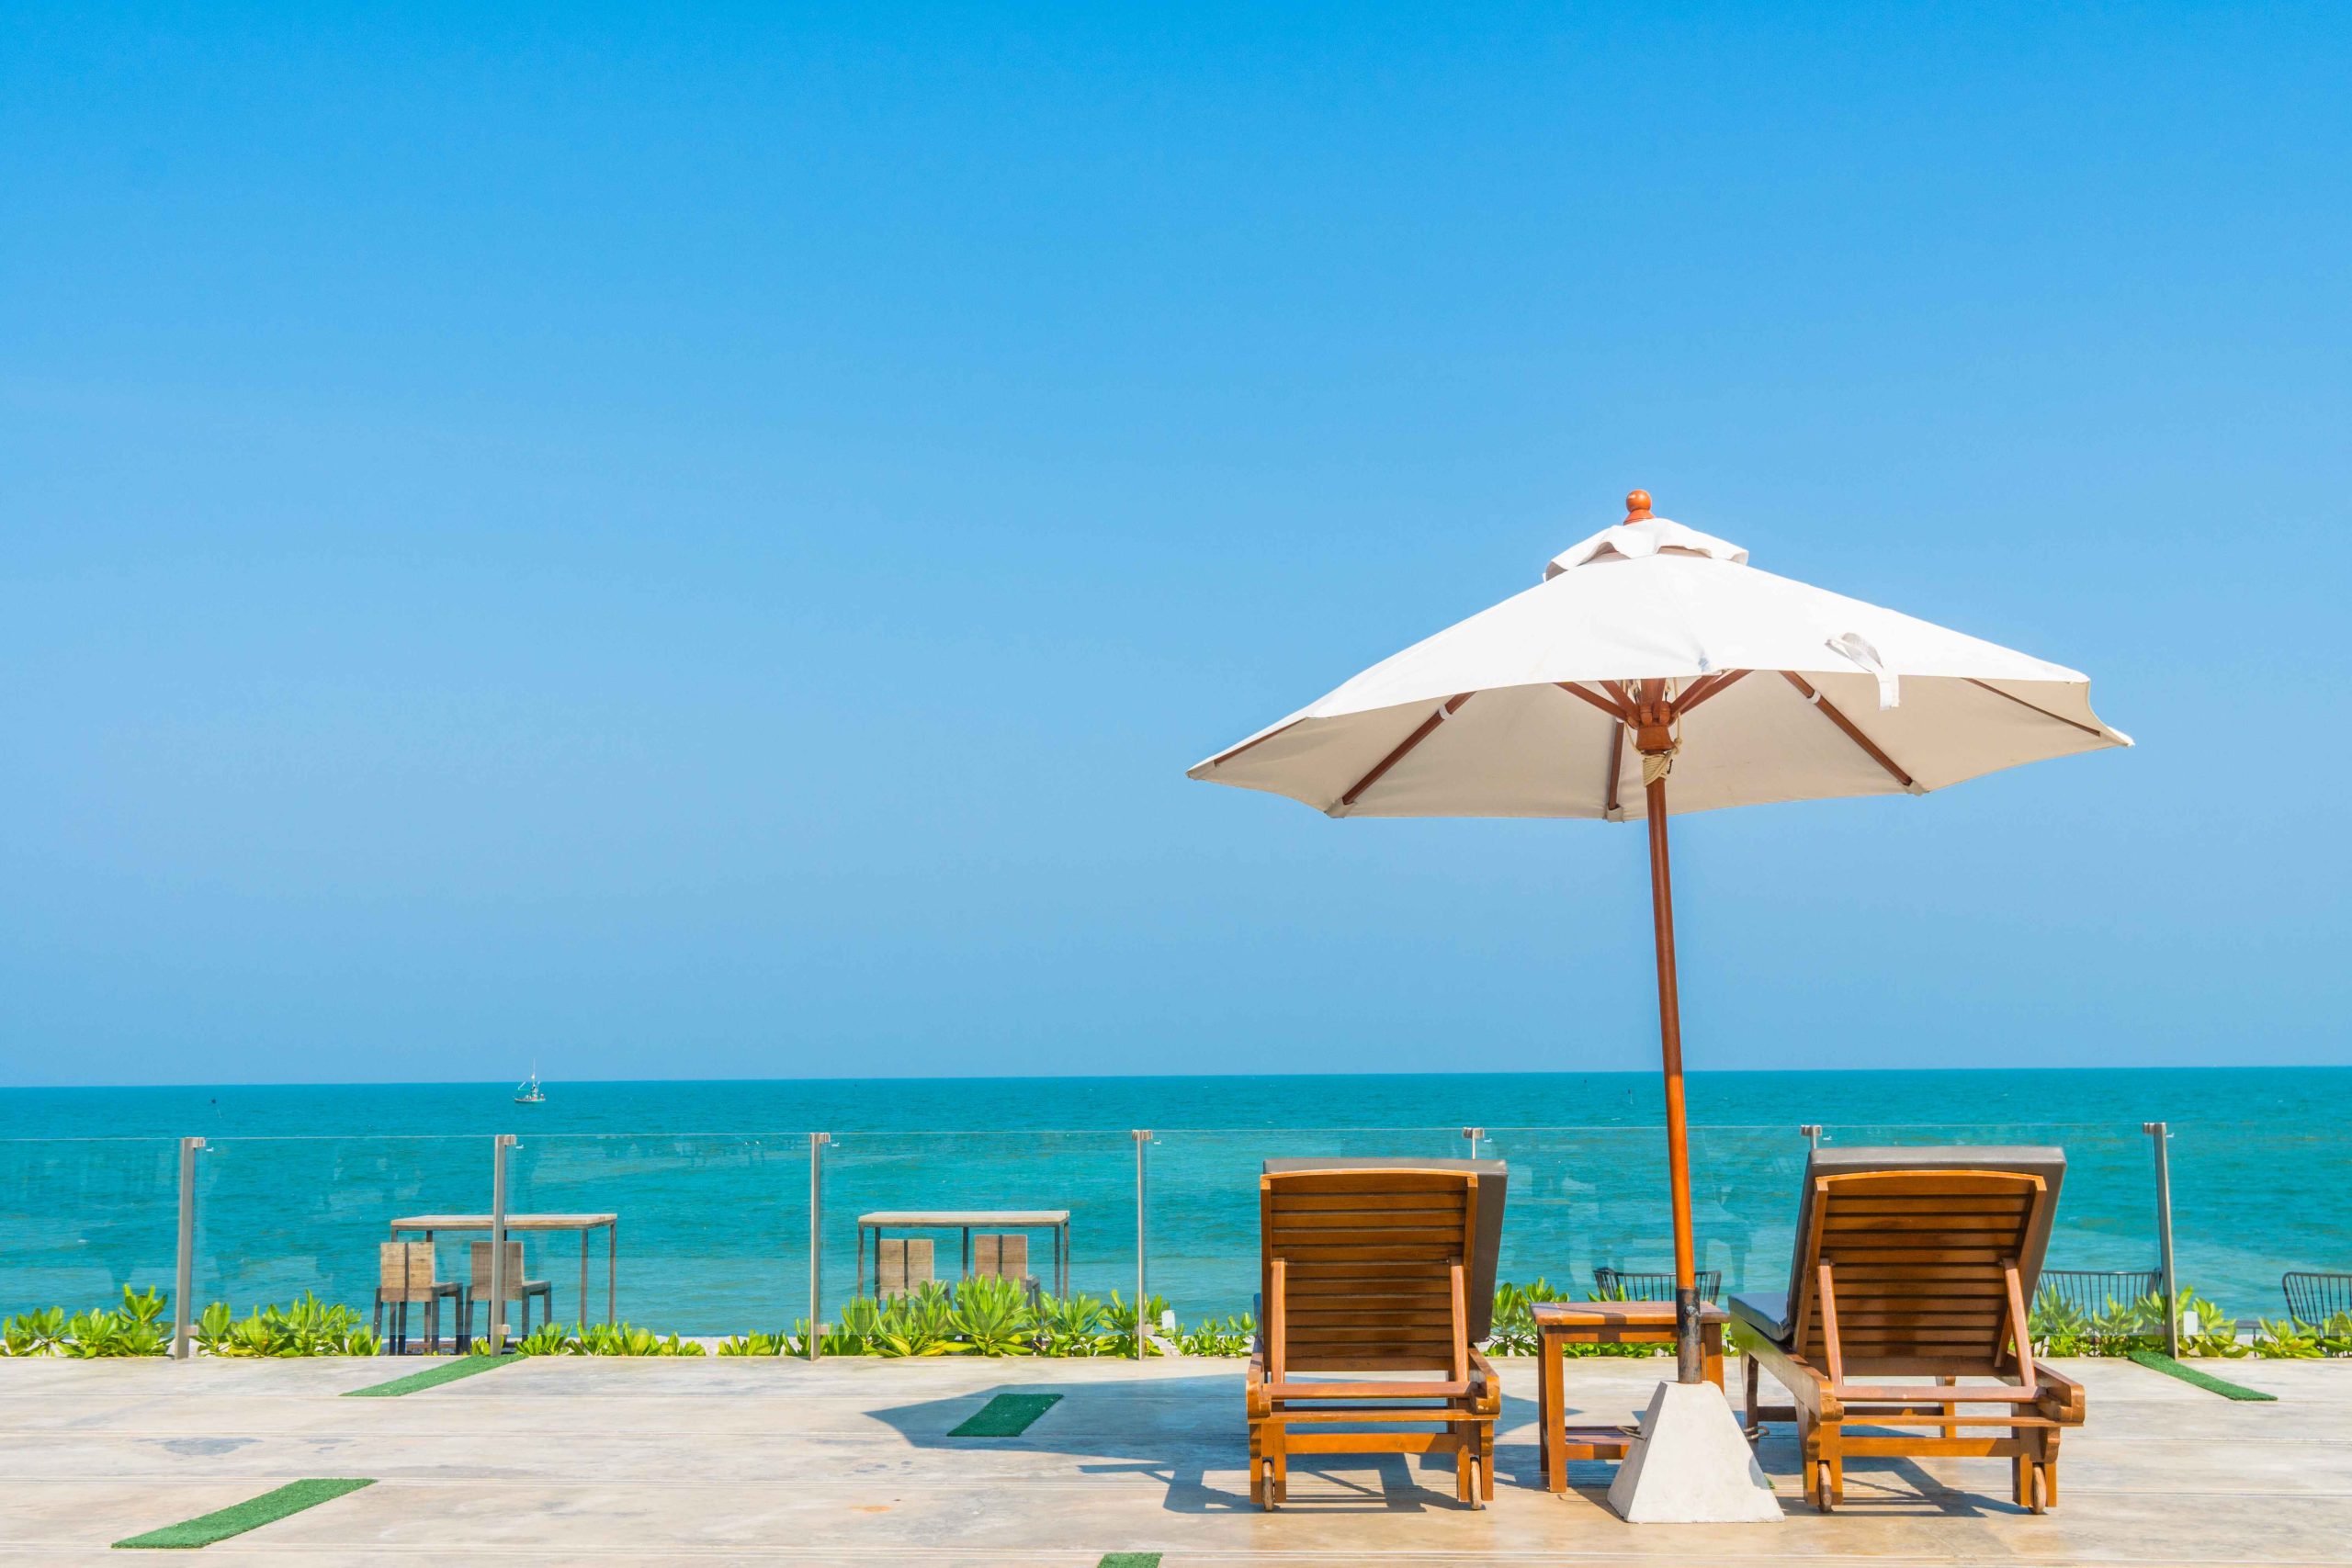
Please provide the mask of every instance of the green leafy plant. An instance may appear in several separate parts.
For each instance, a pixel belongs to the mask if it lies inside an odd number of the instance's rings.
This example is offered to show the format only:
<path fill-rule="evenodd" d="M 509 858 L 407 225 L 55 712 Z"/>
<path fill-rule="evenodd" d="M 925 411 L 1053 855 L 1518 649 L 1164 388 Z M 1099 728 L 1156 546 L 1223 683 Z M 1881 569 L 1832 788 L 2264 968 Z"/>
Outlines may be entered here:
<path fill-rule="evenodd" d="M 2252 1348 L 2256 1356 L 2267 1359 L 2317 1359 L 2325 1355 L 2319 1328 L 2304 1325 L 2290 1317 L 2274 1322 L 2257 1318 Z"/>
<path fill-rule="evenodd" d="M 1126 1303 L 1115 1290 L 1103 1311 L 1104 1334 L 1098 1353 L 1106 1356 L 1132 1358 L 1137 1354 L 1137 1308 Z M 1142 1299 L 1140 1319 L 1144 1325 L 1143 1355 L 1156 1356 L 1163 1353 L 1150 1333 L 1168 1310 L 1163 1297 L 1154 1293 Z"/>
<path fill-rule="evenodd" d="M 62 1306 L 27 1312 L 8 1319 L 0 1327 L 0 1345 L 9 1356 L 35 1356 L 57 1353 L 66 1332 L 67 1317 Z"/>
<path fill-rule="evenodd" d="M 2235 1319 L 2214 1302 L 2199 1296 L 2192 1290 L 2183 1286 L 2178 1292 L 2177 1305 L 2181 1317 L 2180 1353 L 2183 1357 L 2241 1359 L 2252 1354 L 2251 1347 L 2237 1340 Z M 2187 1332 L 2193 1313 L 2198 1332 Z M 2162 1322 L 2161 1303 L 2157 1303 L 2155 1316 L 2159 1326 Z"/>
<path fill-rule="evenodd" d="M 1001 1279 L 977 1278 L 963 1281 L 953 1293 L 950 1326 L 956 1337 L 978 1354 L 989 1357 L 1035 1354 L 1036 1324 L 1025 1290 L 1013 1281 Z"/>
<path fill-rule="evenodd" d="M 883 1308 L 876 1345 L 878 1353 L 890 1356 L 922 1357 L 965 1353 L 971 1347 L 956 1338 L 955 1305 L 951 1292 L 934 1280 L 887 1303 Z"/>
<path fill-rule="evenodd" d="M 512 1348 L 520 1356 L 558 1356 L 579 1353 L 579 1340 L 577 1336 L 560 1323 L 546 1323 L 515 1341 Z"/>
<path fill-rule="evenodd" d="M 198 1346 L 209 1354 L 224 1354 L 224 1346 L 235 1320 L 232 1308 L 225 1303 L 216 1302 L 208 1304 L 197 1317 L 193 1325 L 193 1333 Z"/>
<path fill-rule="evenodd" d="M 344 1304 L 322 1303 L 313 1292 L 309 1292 L 287 1306 L 268 1305 L 255 1307 L 246 1318 L 235 1319 L 225 1303 L 210 1303 L 197 1321 L 198 1339 L 209 1353 L 229 1357 L 279 1358 L 377 1354 L 379 1344 L 356 1310 Z"/>
<path fill-rule="evenodd" d="M 1221 1319 L 1204 1319 L 1178 1336 L 1178 1347 L 1182 1355 L 1227 1357 L 1248 1355 L 1252 1348 L 1257 1336 L 1254 1316 L 1247 1313 Z"/>
<path fill-rule="evenodd" d="M 764 1357 L 782 1356 L 792 1352 L 793 1336 L 780 1333 L 755 1333 L 726 1338 L 717 1348 L 716 1354 L 725 1357 Z"/>
<path fill-rule="evenodd" d="M 1536 1304 L 1562 1300 L 1560 1293 L 1542 1277 L 1526 1285 L 1505 1281 L 1497 1286 L 1492 1313 L 1492 1332 L 1487 1346 L 1489 1355 L 1533 1355 L 1540 1348 L 1532 1308 Z"/>
<path fill-rule="evenodd" d="M 1099 1354 L 1106 1337 L 1103 1303 L 1091 1296 L 1081 1293 L 1065 1297 L 1044 1297 L 1035 1312 L 1038 1355 L 1058 1359 L 1090 1357 Z"/>

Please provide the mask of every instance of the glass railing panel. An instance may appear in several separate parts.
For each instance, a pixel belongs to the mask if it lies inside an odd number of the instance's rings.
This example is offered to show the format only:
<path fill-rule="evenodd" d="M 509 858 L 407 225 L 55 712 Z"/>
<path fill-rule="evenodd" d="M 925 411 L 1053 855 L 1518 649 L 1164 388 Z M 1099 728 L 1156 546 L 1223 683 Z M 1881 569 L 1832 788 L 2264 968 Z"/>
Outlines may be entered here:
<path fill-rule="evenodd" d="M 1840 1147 L 1881 1145 L 2054 1146 L 2064 1151 L 2066 1167 L 2044 1269 L 2081 1273 L 2112 1272 L 2119 1276 L 2114 1293 L 2128 1294 L 2139 1281 L 2127 1278 L 2158 1269 L 2159 1250 L 2151 1140 L 2136 1127 L 2105 1123 L 1961 1122 L 1943 1124 L 1827 1124 L 1821 1130 L 1824 1145 Z"/>
<path fill-rule="evenodd" d="M 1600 1270 L 1611 1270 L 1615 1288 L 1634 1296 L 1670 1299 L 1674 1258 L 1671 1202 L 1664 1129 L 1637 1127 L 1516 1128 L 1486 1128 L 1479 1153 L 1510 1164 L 1509 1200 L 1498 1278 L 1528 1286 L 1540 1282 L 1564 1296 L 1578 1299 L 1600 1289 Z M 1694 1262 L 1714 1295 L 1778 1280 L 1786 1269 L 1795 1196 L 1806 1145 L 1792 1130 L 1694 1126 L 1690 1132 Z"/>
<path fill-rule="evenodd" d="M 256 1308 L 287 1307 L 310 1295 L 326 1307 L 346 1306 L 390 1338 L 403 1298 L 409 1299 L 407 1349 L 424 1349 L 427 1303 L 440 1336 L 455 1340 L 454 1303 L 432 1289 L 461 1279 L 463 1230 L 439 1224 L 428 1238 L 424 1222 L 487 1217 L 491 1206 L 493 1139 L 486 1135 L 435 1137 L 212 1138 L 198 1156 L 192 1298 L 195 1309 L 223 1303 L 233 1318 L 248 1318 Z M 432 1242 L 429 1266 L 406 1254 L 386 1290 L 386 1242 Z"/>
<path fill-rule="evenodd" d="M 844 1302 L 903 1290 L 925 1279 L 949 1286 L 974 1273 L 1017 1278 L 1043 1295 L 1085 1295 L 1107 1303 L 1114 1292 L 1130 1306 L 1136 1297 L 1136 1145 L 1128 1132 L 1073 1132 L 834 1134 L 824 1150 L 822 1321 L 839 1323 Z M 913 1224 L 893 1216 L 1015 1215 L 1020 1218 Z M 1001 1236 L 1018 1236 L 1026 1259 L 1018 1266 L 1006 1262 Z M 1156 1270 L 1148 1290 L 1165 1292 Z"/>
<path fill-rule="evenodd" d="M 1251 1312 L 1259 1288 L 1259 1183 L 1263 1163 L 1268 1158 L 1340 1157 L 1462 1158 L 1471 1152 L 1459 1127 L 1375 1129 L 1295 1129 L 1159 1130 L 1151 1152 L 1149 1271 L 1152 1292 L 1165 1298 L 1183 1324 Z"/>
<path fill-rule="evenodd" d="M 2170 1166 L 2177 1270 L 2179 1280 L 2237 1318 L 2278 1318 L 2289 1311 L 2280 1279 L 2287 1270 L 2352 1272 L 2352 1209 L 2344 1197 L 2352 1171 L 2352 1133 L 2329 1119 L 2287 1117 L 2272 1123 L 2172 1123 Z"/>
<path fill-rule="evenodd" d="M 172 1292 L 176 1258 L 177 1140 L 161 1138 L 0 1140 L 0 1318 L 59 1306 L 68 1314 L 120 1307 L 123 1289 Z"/>
<path fill-rule="evenodd" d="M 806 1134 L 554 1134 L 524 1133 L 507 1154 L 507 1216 L 510 1254 L 519 1246 L 523 1266 L 520 1283 L 507 1285 L 513 1329 L 546 1324 L 549 1309 L 563 1325 L 619 1320 L 666 1337 L 716 1337 L 786 1332 L 807 1311 L 808 1143 Z M 474 1248 L 469 1244 L 460 1262 L 471 1276 Z"/>

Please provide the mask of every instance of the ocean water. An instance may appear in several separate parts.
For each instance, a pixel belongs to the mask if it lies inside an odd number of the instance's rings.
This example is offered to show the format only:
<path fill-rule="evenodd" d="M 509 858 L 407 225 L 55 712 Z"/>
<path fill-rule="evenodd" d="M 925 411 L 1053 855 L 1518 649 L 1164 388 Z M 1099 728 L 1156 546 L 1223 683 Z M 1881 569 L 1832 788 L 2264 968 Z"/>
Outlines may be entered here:
<path fill-rule="evenodd" d="M 810 1314 L 811 1133 L 820 1132 L 820 1315 L 831 1317 L 860 1281 L 858 1214 L 893 1208 L 1046 1208 L 1070 1211 L 1071 1287 L 1102 1297 L 1137 1283 L 1139 1128 L 1147 1285 L 1187 1319 L 1243 1310 L 1255 1282 L 1257 1163 L 1288 1154 L 1459 1156 L 1471 1149 L 1510 1163 L 1503 1275 L 1585 1289 L 1596 1265 L 1663 1269 L 1671 1258 L 1656 1075 L 1612 1074 L 549 1083 L 546 1105 L 515 1106 L 509 1083 L 0 1090 L 0 1312 L 104 1303 L 124 1284 L 170 1286 L 174 1264 L 179 1136 L 198 1135 L 196 1297 L 245 1306 L 311 1292 L 366 1307 L 388 1221 L 404 1214 L 488 1212 L 494 1134 L 510 1133 L 509 1212 L 618 1213 L 616 1258 L 605 1238 L 526 1237 L 528 1272 L 551 1281 L 563 1317 L 604 1316 L 609 1278 L 620 1316 L 690 1335 L 782 1326 Z M 1689 1083 L 1701 1261 L 1729 1289 L 1779 1286 L 1786 1271 L 1806 1122 L 1833 1143 L 2054 1143 L 2069 1156 L 2051 1267 L 2151 1269 L 2157 1256 L 2150 1120 L 2167 1122 L 2180 1279 L 2242 1316 L 2282 1312 L 2278 1275 L 2287 1268 L 2352 1269 L 2352 1068 L 1697 1073 Z M 442 1277 L 464 1275 L 464 1237 L 442 1239 Z M 957 1272 L 959 1235 L 934 1236 L 940 1275 Z M 1049 1276 L 1043 1233 L 1033 1238 L 1032 1272 Z"/>

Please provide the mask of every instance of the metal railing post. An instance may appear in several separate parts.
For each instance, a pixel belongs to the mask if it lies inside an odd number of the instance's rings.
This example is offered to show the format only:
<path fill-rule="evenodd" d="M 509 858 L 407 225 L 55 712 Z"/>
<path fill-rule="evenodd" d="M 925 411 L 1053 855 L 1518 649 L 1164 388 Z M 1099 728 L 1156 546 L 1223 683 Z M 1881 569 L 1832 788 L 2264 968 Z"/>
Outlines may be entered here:
<path fill-rule="evenodd" d="M 808 1201 L 808 1330 L 804 1349 L 806 1359 L 812 1361 L 819 1359 L 821 1337 L 822 1197 L 823 1150 L 830 1142 L 829 1133 L 812 1133 L 808 1134 L 809 1181 Z"/>
<path fill-rule="evenodd" d="M 2164 1122 L 2143 1122 L 2143 1131 L 2152 1137 L 2156 1190 L 2160 1261 L 2165 1318 L 2166 1354 L 2177 1359 L 2179 1328 L 2167 1157 L 2168 1124 Z"/>
<path fill-rule="evenodd" d="M 1818 1148 L 1821 1141 L 1822 1128 L 1821 1124 L 1800 1124 L 1799 1133 L 1807 1139 L 1809 1147 Z"/>
<path fill-rule="evenodd" d="M 1147 1151 L 1153 1134 L 1148 1129 L 1136 1129 L 1130 1132 L 1135 1144 L 1136 1224 L 1136 1263 L 1135 1311 L 1136 1330 L 1136 1359 L 1144 1359 L 1149 1326 L 1146 1320 L 1148 1214 L 1148 1167 Z"/>
<path fill-rule="evenodd" d="M 518 1142 L 514 1134 L 494 1135 L 492 1213 L 491 1218 L 490 1320 L 488 1335 L 492 1354 L 503 1353 L 506 1331 L 506 1242 L 508 1151 Z"/>
<path fill-rule="evenodd" d="M 1465 1127 L 1461 1130 L 1462 1135 L 1467 1142 L 1469 1149 L 1469 1158 L 1475 1160 L 1478 1158 L 1478 1145 L 1485 1137 L 1485 1131 L 1483 1127 Z"/>
<path fill-rule="evenodd" d="M 192 1312 L 190 1303 L 193 1282 L 196 1202 L 196 1156 L 204 1146 L 203 1137 L 184 1137 L 179 1140 L 178 1201 L 174 1306 L 173 1357 L 186 1360 L 190 1355 Z"/>

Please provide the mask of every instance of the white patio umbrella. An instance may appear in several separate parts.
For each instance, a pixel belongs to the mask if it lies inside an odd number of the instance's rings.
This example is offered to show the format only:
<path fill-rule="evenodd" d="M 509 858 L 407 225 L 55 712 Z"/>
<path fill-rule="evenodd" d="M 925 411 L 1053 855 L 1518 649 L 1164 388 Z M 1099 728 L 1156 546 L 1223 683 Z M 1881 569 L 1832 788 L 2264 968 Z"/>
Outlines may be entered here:
<path fill-rule="evenodd" d="M 1631 492 L 1626 518 L 1551 560 L 1541 583 L 1375 664 L 1330 694 L 1188 771 L 1196 779 L 1287 795 L 1334 817 L 1546 817 L 1647 819 L 1674 1235 L 1680 1381 L 1700 1380 L 1697 1303 L 1666 819 L 1669 813 L 1830 796 L 1921 793 L 2031 761 L 2132 744 L 2091 712 L 2086 675 L 1957 632 L 1754 569 L 1745 549 L 1652 513 L 1646 491 Z"/>

